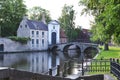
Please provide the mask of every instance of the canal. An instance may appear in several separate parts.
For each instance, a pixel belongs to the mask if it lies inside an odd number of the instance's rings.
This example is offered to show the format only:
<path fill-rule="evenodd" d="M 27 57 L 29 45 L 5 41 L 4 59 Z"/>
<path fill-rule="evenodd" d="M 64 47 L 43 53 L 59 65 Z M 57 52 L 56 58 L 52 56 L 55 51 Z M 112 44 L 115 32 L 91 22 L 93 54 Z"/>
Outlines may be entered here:
<path fill-rule="evenodd" d="M 63 67 L 65 62 L 72 59 L 77 59 L 77 61 L 75 62 L 74 60 L 73 65 L 78 64 L 77 62 L 80 62 L 81 60 L 81 56 L 79 54 L 81 53 L 76 53 L 76 50 L 69 50 L 67 56 L 62 52 L 60 51 L 54 53 L 50 52 L 40 52 L 24 53 L 14 53 L 0 54 L 0 67 L 6 67 L 13 68 L 18 70 L 27 71 L 35 73 L 39 73 L 46 74 L 44 73 L 48 72 L 49 69 L 58 66 L 56 65 L 60 65 L 61 72 L 64 69 L 62 69 Z M 70 73 L 74 74 L 77 74 L 79 70 L 76 68 L 74 68 L 70 71 L 73 71 Z M 53 71 L 53 76 L 56 75 L 56 71 Z"/>

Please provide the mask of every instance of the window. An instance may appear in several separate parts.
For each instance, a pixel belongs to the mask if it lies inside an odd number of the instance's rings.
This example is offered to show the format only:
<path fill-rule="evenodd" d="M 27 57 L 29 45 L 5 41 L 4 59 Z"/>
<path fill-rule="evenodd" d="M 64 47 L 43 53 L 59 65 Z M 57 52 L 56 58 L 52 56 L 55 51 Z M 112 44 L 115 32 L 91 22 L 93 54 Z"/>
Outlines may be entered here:
<path fill-rule="evenodd" d="M 44 39 L 42 39 L 42 45 L 44 48 Z"/>
<path fill-rule="evenodd" d="M 55 29 L 55 26 L 53 26 L 53 29 Z"/>
<path fill-rule="evenodd" d="M 36 39 L 36 44 L 39 44 L 39 39 Z"/>
<path fill-rule="evenodd" d="M 27 28 L 27 25 L 25 25 L 25 28 Z"/>
<path fill-rule="evenodd" d="M 34 39 L 32 39 L 32 44 L 34 44 Z"/>
<path fill-rule="evenodd" d="M 44 36 L 44 32 L 42 32 L 42 39 Z"/>
<path fill-rule="evenodd" d="M 39 31 L 37 31 L 36 34 L 37 38 L 39 35 Z"/>
<path fill-rule="evenodd" d="M 36 39 L 36 47 L 39 47 L 39 39 Z"/>
<path fill-rule="evenodd" d="M 32 47 L 34 47 L 34 39 L 32 39 Z"/>
<path fill-rule="evenodd" d="M 22 28 L 22 25 L 20 25 L 20 28 Z"/>
<path fill-rule="evenodd" d="M 32 31 L 32 37 L 34 37 L 34 31 Z"/>

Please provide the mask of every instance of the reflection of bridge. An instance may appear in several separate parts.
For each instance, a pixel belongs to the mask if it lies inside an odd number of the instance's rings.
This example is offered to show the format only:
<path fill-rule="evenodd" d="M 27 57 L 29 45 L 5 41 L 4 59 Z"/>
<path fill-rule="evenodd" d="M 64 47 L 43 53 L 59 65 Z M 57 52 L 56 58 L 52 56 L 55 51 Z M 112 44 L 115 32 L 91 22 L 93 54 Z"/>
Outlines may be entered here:
<path fill-rule="evenodd" d="M 70 46 L 75 45 L 76 47 L 76 49 L 78 49 L 82 55 L 82 53 L 86 53 L 88 49 L 89 50 L 93 50 L 97 51 L 98 54 L 99 51 L 98 44 L 88 43 L 74 42 L 69 42 L 71 43 L 67 43 L 59 44 L 49 45 L 49 49 L 53 51 L 59 50 L 63 52 L 64 54 L 64 52 L 68 52 L 68 48 L 69 50 Z"/>

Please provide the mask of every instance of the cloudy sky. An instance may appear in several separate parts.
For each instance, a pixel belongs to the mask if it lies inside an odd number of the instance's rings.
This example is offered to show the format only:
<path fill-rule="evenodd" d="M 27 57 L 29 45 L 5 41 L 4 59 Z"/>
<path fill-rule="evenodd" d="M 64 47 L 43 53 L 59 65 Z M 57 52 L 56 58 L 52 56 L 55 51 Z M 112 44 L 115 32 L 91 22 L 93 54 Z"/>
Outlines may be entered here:
<path fill-rule="evenodd" d="M 24 0 L 26 5 L 27 5 L 27 7 L 28 9 L 33 7 L 34 6 L 39 6 L 50 11 L 50 14 L 53 20 L 56 20 L 60 17 L 62 8 L 63 8 L 64 4 L 71 5 L 75 6 L 74 7 L 75 12 L 76 10 L 76 20 L 75 21 L 76 25 L 82 26 L 82 28 L 90 29 L 90 21 L 93 20 L 93 17 L 84 15 L 85 16 L 80 16 L 80 14 L 82 10 L 83 7 L 82 6 L 78 6 L 78 4 L 79 0 Z"/>

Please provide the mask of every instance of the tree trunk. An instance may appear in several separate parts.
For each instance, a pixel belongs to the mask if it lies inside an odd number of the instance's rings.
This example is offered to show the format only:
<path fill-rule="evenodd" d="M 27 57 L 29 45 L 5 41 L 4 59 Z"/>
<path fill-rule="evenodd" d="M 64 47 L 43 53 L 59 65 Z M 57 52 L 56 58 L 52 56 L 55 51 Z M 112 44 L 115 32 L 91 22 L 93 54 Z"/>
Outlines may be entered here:
<path fill-rule="evenodd" d="M 104 50 L 109 50 L 109 46 L 108 43 L 105 43 L 104 46 Z"/>

